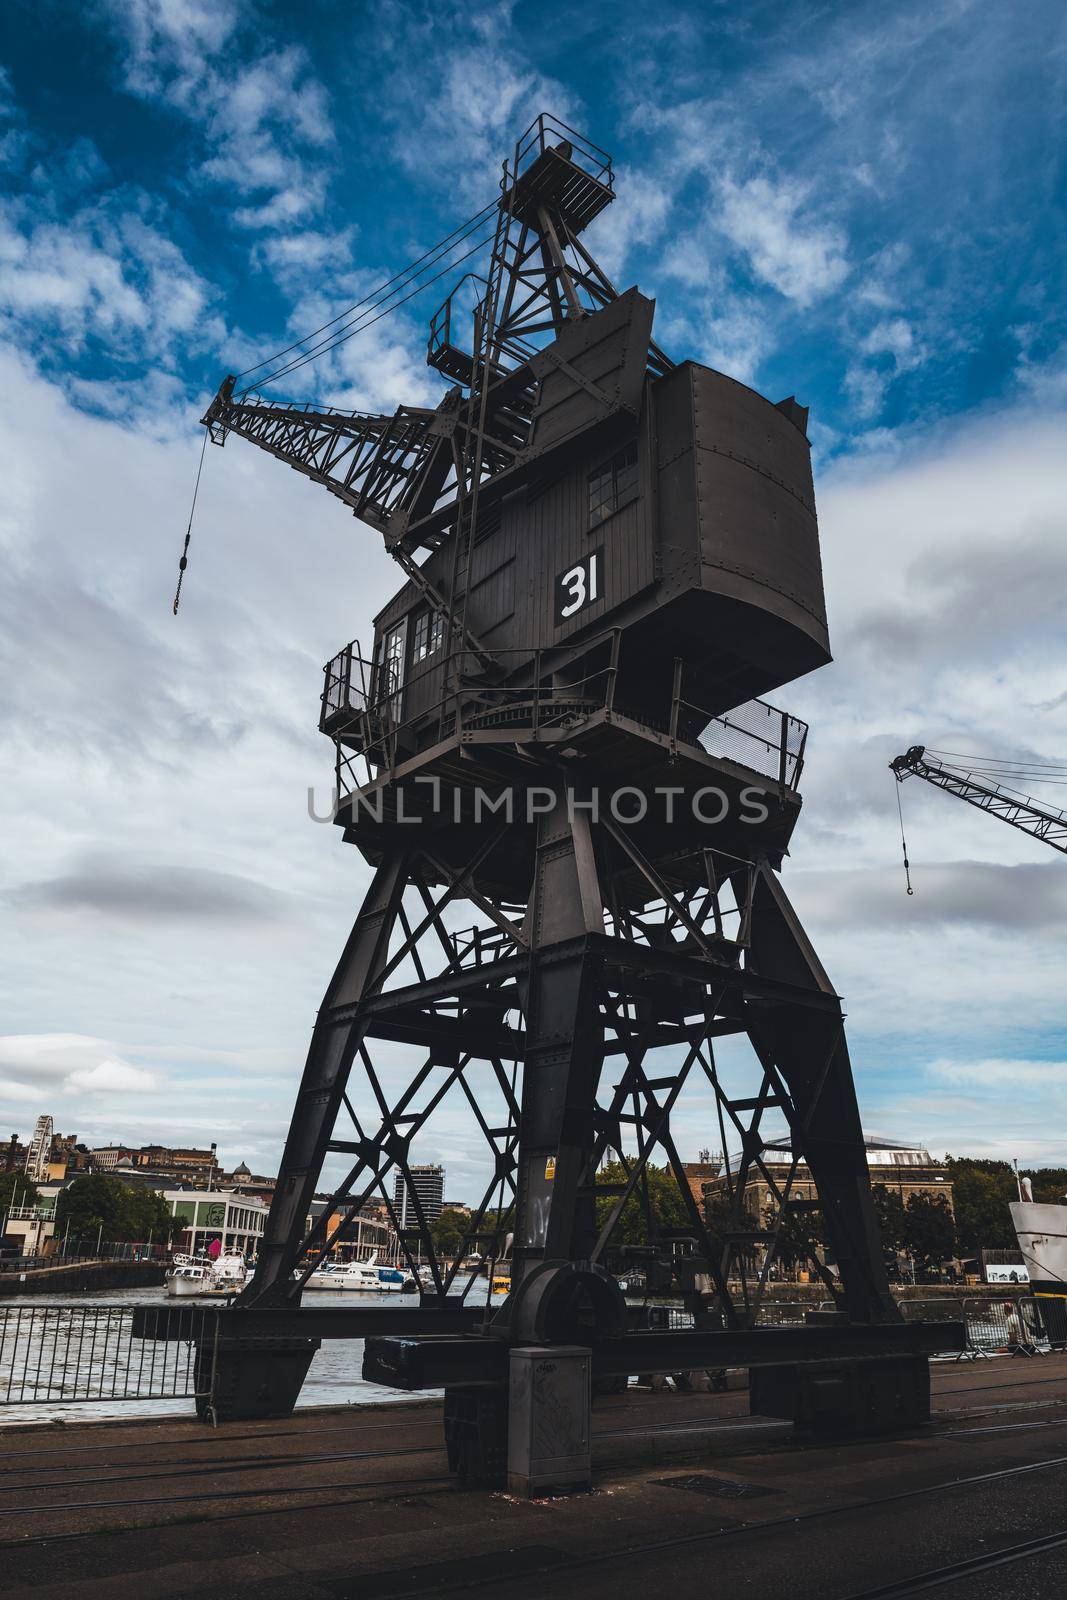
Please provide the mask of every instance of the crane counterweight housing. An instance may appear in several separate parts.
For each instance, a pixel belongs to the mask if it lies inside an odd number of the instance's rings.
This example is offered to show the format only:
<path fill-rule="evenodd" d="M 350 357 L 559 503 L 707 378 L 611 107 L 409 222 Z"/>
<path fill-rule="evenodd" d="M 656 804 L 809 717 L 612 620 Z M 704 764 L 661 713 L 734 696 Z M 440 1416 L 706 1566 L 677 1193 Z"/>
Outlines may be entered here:
<path fill-rule="evenodd" d="M 825 1244 L 797 1243 L 851 1328 L 849 1349 L 886 1357 L 916 1335 L 901 1324 L 886 1283 L 840 1004 L 777 876 L 799 814 L 806 725 L 762 698 L 830 659 L 805 408 L 792 397 L 777 403 L 693 360 L 675 364 L 653 340 L 654 302 L 635 287 L 619 294 L 584 244 L 584 229 L 615 197 L 610 157 L 546 113 L 520 139 L 505 168 L 484 275 L 467 275 L 432 318 L 427 358 L 448 385 L 438 405 L 372 415 L 270 400 L 225 381 L 203 419 L 217 443 L 238 433 L 322 485 L 382 536 L 405 581 L 375 620 L 372 647 L 345 644 L 325 668 L 319 725 L 334 743 L 338 825 L 376 870 L 315 1024 L 255 1277 L 234 1308 L 234 1328 L 294 1306 L 321 1251 L 343 1247 L 360 1208 L 376 1195 L 395 1219 L 399 1250 L 422 1284 L 422 1330 L 460 1342 L 368 1346 L 368 1377 L 418 1371 L 427 1384 L 492 1367 L 469 1347 L 472 1261 L 495 1261 L 511 1238 L 511 1296 L 479 1314 L 479 1338 L 514 1344 L 575 1343 L 597 1350 L 626 1330 L 626 1311 L 610 1268 L 622 1209 L 638 1204 L 663 1284 L 682 1283 L 705 1327 L 767 1351 L 753 1332 L 786 1217 L 821 1201 Z M 462 1094 L 485 1143 L 487 1183 L 454 1260 L 441 1259 L 409 1173 L 446 1093 Z M 690 1079 L 714 1094 L 730 1218 L 717 1236 L 686 1176 L 670 1121 Z M 484 1405 L 459 1384 L 446 1406 L 450 1460 L 469 1476 L 501 1469 Z M 225 1353 L 215 1363 L 213 1415 L 250 1415 L 263 1406 Z M 731 1034 L 748 1043 L 755 1090 L 741 1095 L 718 1075 L 714 1041 Z M 644 1175 L 655 1156 L 677 1184 L 686 1227 L 666 1230 Z M 790 1130 L 794 1171 L 782 1186 L 763 1160 L 765 1116 Z M 292 1404 L 312 1340 L 298 1340 L 269 1405 Z M 411 1081 L 399 1094 L 375 1057 L 382 1040 L 411 1054 Z M 749 1216 L 745 1184 L 758 1172 L 775 1197 L 777 1222 Z M 673 812 L 644 805 L 625 823 L 608 802 L 620 789 L 641 802 L 670 791 Z M 803 1359 L 763 1385 L 764 1395 L 801 1395 Z M 325 1163 L 343 1166 L 325 1211 L 308 1222 Z M 407 1186 L 415 1216 L 394 1214 L 393 1179 Z M 832 1347 L 815 1327 L 798 1343 L 814 1356 Z M 608 1184 L 601 1169 L 614 1156 L 626 1178 Z M 793 1189 L 799 1161 L 812 1175 L 805 1196 Z M 714 820 L 698 804 L 710 792 L 724 799 Z M 435 783 L 452 791 L 447 811 L 437 805 Z M 536 811 L 509 801 L 540 792 Z"/>

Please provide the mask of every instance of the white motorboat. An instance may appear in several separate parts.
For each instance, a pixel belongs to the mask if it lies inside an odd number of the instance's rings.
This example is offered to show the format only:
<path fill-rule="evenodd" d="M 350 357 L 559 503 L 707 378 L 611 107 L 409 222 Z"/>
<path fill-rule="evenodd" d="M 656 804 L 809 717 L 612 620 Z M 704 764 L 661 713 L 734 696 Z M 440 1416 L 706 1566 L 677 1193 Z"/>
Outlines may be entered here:
<path fill-rule="evenodd" d="M 186 1298 L 217 1297 L 233 1294 L 243 1287 L 247 1277 L 247 1269 L 243 1256 L 236 1254 L 221 1254 L 215 1258 L 204 1256 L 194 1257 L 180 1253 L 174 1255 L 165 1278 L 165 1292 L 168 1297 Z"/>
<path fill-rule="evenodd" d="M 346 1292 L 381 1293 L 411 1291 L 416 1287 L 411 1275 L 397 1268 L 378 1264 L 376 1252 L 367 1262 L 325 1263 L 316 1268 L 307 1280 L 306 1287 L 312 1289 Z"/>

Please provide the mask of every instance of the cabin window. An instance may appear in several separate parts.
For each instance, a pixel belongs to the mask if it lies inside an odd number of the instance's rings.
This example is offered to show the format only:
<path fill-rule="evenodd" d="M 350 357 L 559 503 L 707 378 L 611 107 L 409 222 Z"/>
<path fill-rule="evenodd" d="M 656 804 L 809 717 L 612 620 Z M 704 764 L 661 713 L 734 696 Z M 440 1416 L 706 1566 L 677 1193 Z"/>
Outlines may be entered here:
<path fill-rule="evenodd" d="M 379 701 L 395 696 L 397 700 L 403 685 L 405 644 L 407 633 L 407 618 L 390 629 L 384 637 L 381 647 L 377 693 Z"/>
<path fill-rule="evenodd" d="M 439 614 L 426 609 L 415 618 L 413 633 L 412 657 L 413 663 L 418 663 L 436 652 L 442 645 L 444 638 L 444 618 Z"/>
<path fill-rule="evenodd" d="M 589 476 L 589 526 L 594 527 L 637 496 L 638 466 L 637 446 L 635 441 Z"/>

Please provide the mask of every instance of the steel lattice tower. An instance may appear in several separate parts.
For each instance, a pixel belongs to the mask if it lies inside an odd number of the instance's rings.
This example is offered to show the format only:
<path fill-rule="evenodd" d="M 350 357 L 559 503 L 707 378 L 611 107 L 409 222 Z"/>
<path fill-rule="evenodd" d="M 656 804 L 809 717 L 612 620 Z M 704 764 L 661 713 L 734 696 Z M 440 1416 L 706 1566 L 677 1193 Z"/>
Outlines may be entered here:
<path fill-rule="evenodd" d="M 376 620 L 372 651 L 350 644 L 326 668 L 320 725 L 336 746 L 337 823 L 375 871 L 315 1023 L 256 1274 L 232 1313 L 235 1327 L 283 1327 L 296 1343 L 274 1349 L 274 1381 L 254 1401 L 238 1362 L 220 1364 L 215 1402 L 232 1414 L 291 1404 L 315 1344 L 291 1313 L 329 1235 L 339 1244 L 369 1198 L 385 1201 L 441 1105 L 459 1100 L 485 1149 L 487 1181 L 456 1259 L 439 1261 L 421 1207 L 399 1236 L 410 1264 L 425 1263 L 419 1312 L 379 1311 L 377 1326 L 414 1336 L 399 1355 L 380 1339 L 366 1370 L 389 1381 L 413 1358 L 428 1383 L 470 1371 L 470 1348 L 576 1340 L 605 1351 L 626 1333 L 626 1306 L 605 1264 L 617 1220 L 634 1199 L 647 1210 L 647 1239 L 690 1288 L 707 1279 L 697 1328 L 741 1333 L 755 1324 L 777 1237 L 812 1208 L 763 1168 L 764 1119 L 773 1114 L 817 1185 L 837 1323 L 878 1333 L 883 1354 L 903 1334 L 886 1282 L 839 999 L 785 894 L 778 873 L 799 814 L 806 727 L 758 697 L 829 660 L 805 409 L 790 398 L 775 405 L 734 380 L 691 362 L 675 366 L 652 341 L 653 303 L 634 289 L 617 294 L 581 237 L 615 195 L 610 158 L 571 131 L 541 116 L 505 165 L 486 277 L 463 282 L 432 320 L 428 361 L 453 384 L 437 407 L 370 416 L 266 400 L 225 381 L 204 420 L 217 443 L 240 433 L 327 488 L 384 537 L 407 582 Z M 672 1124 L 696 1087 L 717 1119 L 723 1150 L 737 1149 L 727 1227 L 712 1230 L 686 1179 Z M 481 1307 L 469 1253 L 497 1258 L 513 1232 L 512 1293 L 501 1308 Z M 673 1173 L 685 1208 L 684 1241 L 661 1225 L 649 1200 L 649 1163 Z M 751 1219 L 743 1209 L 747 1177 L 759 1169 L 778 1200 L 775 1219 Z M 330 1158 L 346 1164 L 330 1210 L 307 1229 L 312 1200 Z M 719 1058 L 746 1040 L 752 1073 L 743 1091 Z M 611 1184 L 597 1179 L 606 1158 L 618 1164 Z"/>

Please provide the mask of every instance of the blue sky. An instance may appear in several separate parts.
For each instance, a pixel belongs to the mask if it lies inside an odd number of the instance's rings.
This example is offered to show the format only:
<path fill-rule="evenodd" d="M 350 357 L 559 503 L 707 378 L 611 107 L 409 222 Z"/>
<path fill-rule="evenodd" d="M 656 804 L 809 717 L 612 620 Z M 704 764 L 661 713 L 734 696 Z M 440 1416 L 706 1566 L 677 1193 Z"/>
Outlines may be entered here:
<path fill-rule="evenodd" d="M 847 1003 L 862 1104 L 871 1128 L 944 1147 L 1065 1160 L 1065 866 L 1051 851 L 914 784 L 905 795 L 918 895 L 903 899 L 888 758 L 913 741 L 1028 760 L 1064 761 L 1067 739 L 1064 629 L 1067 364 L 1063 173 L 1067 16 L 1059 4 L 697 4 L 660 12 L 637 4 L 255 4 L 250 0 L 100 0 L 80 6 L 12 0 L 1 17 L 0 365 L 5 373 L 2 650 L 11 691 L 1 720 L 4 964 L 0 1114 L 25 1132 L 40 1109 L 92 1139 L 219 1136 L 225 1158 L 271 1167 L 318 997 L 367 877 L 359 858 L 306 818 L 306 786 L 328 783 L 329 751 L 313 732 L 320 662 L 366 625 L 396 580 L 375 536 L 294 475 L 236 442 L 208 456 L 187 597 L 177 625 L 167 605 L 199 444 L 196 418 L 223 372 L 244 368 L 348 305 L 487 201 L 512 140 L 539 109 L 554 109 L 613 153 L 619 197 L 589 237 L 614 279 L 656 295 L 659 342 L 810 407 L 836 664 L 777 697 L 813 722 L 804 817 L 785 878 Z M 424 363 L 425 324 L 441 284 L 295 380 L 290 391 L 363 408 L 433 400 L 441 388 Z M 476 1169 L 458 1121 L 444 1152 L 462 1189 Z M 686 1155 L 713 1140 L 696 1107 L 683 1140 Z"/>

